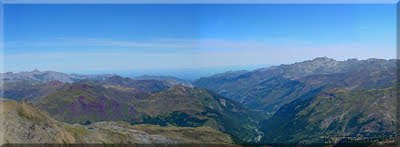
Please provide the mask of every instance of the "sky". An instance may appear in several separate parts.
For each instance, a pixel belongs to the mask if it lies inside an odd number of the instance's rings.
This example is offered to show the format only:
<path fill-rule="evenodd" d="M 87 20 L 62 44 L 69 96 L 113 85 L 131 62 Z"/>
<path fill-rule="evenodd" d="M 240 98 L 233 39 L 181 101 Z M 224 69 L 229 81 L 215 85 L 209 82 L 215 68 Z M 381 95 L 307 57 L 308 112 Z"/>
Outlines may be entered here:
<path fill-rule="evenodd" d="M 130 4 L 126 5 L 112 4 L 33 4 L 5 4 L 4 9 L 4 49 L 5 71 L 29 71 L 34 69 L 45 70 L 52 70 L 70 73 L 87 73 L 114 72 L 144 74 L 172 71 L 183 74 L 177 71 L 196 69 L 205 69 L 215 72 L 226 70 L 253 69 L 266 66 L 292 63 L 324 56 L 340 60 L 352 58 L 364 59 L 371 58 L 380 58 L 389 59 L 396 58 L 396 4 L 390 4 L 213 4 Z"/>

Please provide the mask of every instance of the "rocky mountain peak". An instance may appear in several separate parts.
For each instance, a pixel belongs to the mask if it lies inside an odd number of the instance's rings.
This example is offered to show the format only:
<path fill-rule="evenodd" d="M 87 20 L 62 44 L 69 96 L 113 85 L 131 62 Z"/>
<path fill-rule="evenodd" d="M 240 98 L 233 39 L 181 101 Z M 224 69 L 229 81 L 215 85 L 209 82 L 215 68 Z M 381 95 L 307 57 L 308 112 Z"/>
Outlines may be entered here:
<path fill-rule="evenodd" d="M 312 59 L 314 60 L 303 61 L 305 62 L 301 62 L 299 63 L 310 64 L 323 66 L 326 65 L 331 65 L 336 63 L 339 61 L 334 60 L 336 59 L 325 57 L 318 57 L 316 58 Z"/>
<path fill-rule="evenodd" d="M 38 73 L 40 73 L 42 72 L 37 69 L 35 69 L 30 72 L 36 74 Z"/>
<path fill-rule="evenodd" d="M 337 61 L 335 59 L 326 57 L 325 56 L 323 57 L 318 57 L 312 60 L 312 61 L 316 61 L 319 62 L 317 61 L 322 62 L 326 62 Z"/>

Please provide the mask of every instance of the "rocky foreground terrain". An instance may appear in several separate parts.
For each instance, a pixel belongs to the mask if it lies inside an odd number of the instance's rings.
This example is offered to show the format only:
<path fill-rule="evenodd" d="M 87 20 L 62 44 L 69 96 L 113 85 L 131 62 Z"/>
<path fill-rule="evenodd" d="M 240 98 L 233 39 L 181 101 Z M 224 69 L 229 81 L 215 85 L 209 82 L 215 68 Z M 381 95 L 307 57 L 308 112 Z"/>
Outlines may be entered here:
<path fill-rule="evenodd" d="M 84 125 L 76 124 L 72 125 L 60 122 L 52 118 L 46 113 L 39 110 L 30 104 L 25 102 L 18 102 L 11 100 L 6 100 L 2 99 L 0 102 L 0 109 L 4 111 L 0 116 L 0 121 L 3 125 L 0 128 L 0 144 L 15 143 L 65 143 L 69 144 L 74 143 L 141 143 L 145 144 L 158 143 L 214 143 L 223 144 L 232 142 L 231 138 L 225 134 L 208 127 L 198 127 L 194 128 L 182 127 L 161 127 L 153 125 L 132 125 L 122 122 L 98 122 L 88 125 Z"/>

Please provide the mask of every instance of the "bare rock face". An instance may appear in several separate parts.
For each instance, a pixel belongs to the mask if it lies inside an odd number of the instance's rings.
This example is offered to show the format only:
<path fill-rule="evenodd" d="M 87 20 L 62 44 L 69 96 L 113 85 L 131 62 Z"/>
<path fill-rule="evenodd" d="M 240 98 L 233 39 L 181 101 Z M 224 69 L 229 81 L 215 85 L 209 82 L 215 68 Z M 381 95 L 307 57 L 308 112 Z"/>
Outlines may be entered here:
<path fill-rule="evenodd" d="M 150 125 L 141 125 L 133 126 L 127 123 L 121 122 L 99 122 L 88 125 L 82 125 L 76 124 L 72 125 L 59 122 L 45 113 L 40 111 L 31 104 L 24 102 L 18 102 L 11 100 L 0 99 L 0 123 L 2 124 L 0 127 L 0 145 L 10 143 L 16 144 L 37 143 L 60 143 L 64 144 L 85 143 L 119 143 L 128 144 L 133 143 L 148 144 L 161 143 L 165 144 L 188 143 L 232 143 L 230 136 L 211 128 L 206 127 L 192 128 L 168 127 L 162 127 Z M 208 135 L 213 137 L 203 137 Z"/>

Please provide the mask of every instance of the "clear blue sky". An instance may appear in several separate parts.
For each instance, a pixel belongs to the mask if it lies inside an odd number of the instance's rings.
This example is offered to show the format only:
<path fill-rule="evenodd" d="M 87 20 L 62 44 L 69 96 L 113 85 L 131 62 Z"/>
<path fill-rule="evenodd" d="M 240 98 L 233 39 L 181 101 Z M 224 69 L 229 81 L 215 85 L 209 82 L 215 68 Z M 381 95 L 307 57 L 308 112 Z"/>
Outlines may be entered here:
<path fill-rule="evenodd" d="M 396 58 L 396 5 L 392 4 L 314 5 L 310 4 L 282 5 L 273 4 L 255 5 L 177 5 L 173 4 L 163 5 L 65 5 L 19 5 L 6 4 L 4 8 L 5 71 L 25 71 L 37 68 L 41 70 L 53 70 L 65 72 L 104 71 L 134 71 L 200 68 L 231 67 L 244 67 L 284 64 L 325 56 L 341 60 L 352 58 Z"/>

